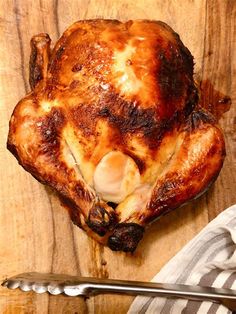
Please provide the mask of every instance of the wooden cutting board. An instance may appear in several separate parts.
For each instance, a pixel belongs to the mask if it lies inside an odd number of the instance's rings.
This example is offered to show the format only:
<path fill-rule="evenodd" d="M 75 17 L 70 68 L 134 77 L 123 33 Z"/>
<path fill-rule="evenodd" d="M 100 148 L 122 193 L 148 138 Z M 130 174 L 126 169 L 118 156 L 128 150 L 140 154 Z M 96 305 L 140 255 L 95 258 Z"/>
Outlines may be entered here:
<path fill-rule="evenodd" d="M 128 0 L 82 0 L 78 1 L 54 0 L 3 0 L 0 9 L 0 72 L 0 107 L 0 196 L 1 200 L 0 215 L 0 280 L 21 272 L 31 271 L 56 272 L 87 276 L 139 280 L 150 280 L 168 260 L 172 257 L 212 219 L 221 211 L 236 202 L 236 78 L 236 0 Z M 152 225 L 148 230 L 142 242 L 134 254 L 116 253 L 98 244 L 71 223 L 67 213 L 51 190 L 40 184 L 20 167 L 13 156 L 6 149 L 6 142 L 9 118 L 15 105 L 29 90 L 28 77 L 29 43 L 32 35 L 42 32 L 49 33 L 54 42 L 65 29 L 76 20 L 85 18 L 148 19 L 163 20 L 179 33 L 184 43 L 191 51 L 195 58 L 195 72 L 205 94 L 204 101 L 212 106 L 225 96 L 230 96 L 232 101 L 231 109 L 223 117 L 220 122 L 225 134 L 227 150 L 227 157 L 222 171 L 213 187 L 198 200 L 167 215 Z M 97 296 L 86 300 L 61 296 L 38 295 L 0 288 L 0 314 L 33 313 L 125 313 L 134 298 L 126 296 Z M 221 100 L 220 105 L 224 107 Z"/>

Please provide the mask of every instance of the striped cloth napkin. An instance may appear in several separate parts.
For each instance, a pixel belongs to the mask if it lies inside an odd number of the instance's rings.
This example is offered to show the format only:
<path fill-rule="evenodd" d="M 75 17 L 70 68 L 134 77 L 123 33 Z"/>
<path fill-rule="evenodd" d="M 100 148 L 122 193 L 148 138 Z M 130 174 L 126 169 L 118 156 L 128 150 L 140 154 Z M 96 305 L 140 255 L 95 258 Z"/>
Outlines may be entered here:
<path fill-rule="evenodd" d="M 212 221 L 174 257 L 170 260 L 152 280 L 154 282 L 173 283 L 206 286 L 229 288 L 236 289 L 236 204 L 229 208 L 220 214 Z M 233 313 L 222 305 L 206 301 L 203 302 L 190 300 L 173 299 L 169 299 L 158 297 L 154 298 L 137 296 L 128 311 L 129 314 L 138 313 L 176 314 L 180 313 L 185 314 L 193 314 L 197 313 L 202 314 L 211 314 L 215 313 L 220 314 Z"/>

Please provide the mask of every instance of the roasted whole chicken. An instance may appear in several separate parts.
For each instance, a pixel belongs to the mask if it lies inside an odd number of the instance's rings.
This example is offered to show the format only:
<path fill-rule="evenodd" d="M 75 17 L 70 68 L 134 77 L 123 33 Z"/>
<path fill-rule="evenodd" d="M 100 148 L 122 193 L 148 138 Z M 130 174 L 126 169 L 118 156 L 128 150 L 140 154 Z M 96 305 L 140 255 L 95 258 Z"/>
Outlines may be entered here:
<path fill-rule="evenodd" d="M 222 166 L 225 154 L 224 137 L 213 116 L 199 107 L 198 91 L 193 80 L 193 57 L 175 32 L 166 23 L 144 20 L 130 21 L 123 23 L 116 20 L 87 20 L 77 22 L 67 29 L 51 51 L 50 46 L 50 37 L 44 33 L 34 36 L 31 41 L 30 74 L 30 83 L 32 91 L 17 104 L 11 118 L 7 146 L 23 167 L 42 183 L 50 186 L 58 192 L 69 207 L 70 214 L 73 222 L 102 244 L 106 244 L 113 250 L 134 251 L 143 236 L 145 226 L 168 211 L 172 210 L 202 194 L 216 178 Z"/>

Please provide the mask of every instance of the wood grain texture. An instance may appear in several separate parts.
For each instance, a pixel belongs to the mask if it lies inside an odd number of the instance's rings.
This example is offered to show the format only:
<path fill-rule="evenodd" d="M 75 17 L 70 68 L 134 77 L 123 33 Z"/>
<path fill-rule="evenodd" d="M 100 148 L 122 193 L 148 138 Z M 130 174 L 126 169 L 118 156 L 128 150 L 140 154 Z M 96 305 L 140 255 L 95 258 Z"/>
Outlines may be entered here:
<path fill-rule="evenodd" d="M 1 2 L 0 13 L 0 72 L 0 95 L 1 99 L 0 122 L 0 197 L 1 201 L 0 214 L 0 279 L 25 271 L 57 272 L 80 275 L 136 280 L 150 280 L 160 268 L 212 219 L 220 212 L 236 202 L 236 78 L 236 0 L 230 0 L 128 0 L 82 0 L 78 1 L 54 0 L 6 0 Z M 231 109 L 222 118 L 220 122 L 225 134 L 227 153 L 225 164 L 214 186 L 198 200 L 169 214 L 150 226 L 142 242 L 134 254 L 116 253 L 98 244 L 71 223 L 67 213 L 51 190 L 41 185 L 20 167 L 14 158 L 6 149 L 6 141 L 9 119 L 15 105 L 29 90 L 28 78 L 29 44 L 32 35 L 42 32 L 48 32 L 54 42 L 65 29 L 76 20 L 87 18 L 114 18 L 122 20 L 139 18 L 163 20 L 176 30 L 185 44 L 191 51 L 195 58 L 195 73 L 204 93 L 203 100 L 205 104 L 215 104 L 226 95 L 231 97 L 232 103 Z M 38 295 L 0 288 L 0 314 L 32 313 L 126 313 L 133 297 L 123 296 L 98 296 L 86 300 L 61 296 Z"/>

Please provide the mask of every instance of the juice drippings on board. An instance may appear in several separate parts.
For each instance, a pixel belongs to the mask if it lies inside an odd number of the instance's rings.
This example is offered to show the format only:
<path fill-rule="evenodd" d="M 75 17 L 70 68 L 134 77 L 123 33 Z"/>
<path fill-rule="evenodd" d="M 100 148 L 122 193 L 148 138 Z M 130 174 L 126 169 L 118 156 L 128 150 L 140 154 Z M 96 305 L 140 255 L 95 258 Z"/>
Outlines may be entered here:
<path fill-rule="evenodd" d="M 211 113 L 216 119 L 218 122 L 223 115 L 223 114 L 230 110 L 231 104 L 231 98 L 228 96 L 216 90 L 208 79 L 204 81 L 201 81 L 198 85 L 200 97 L 199 106 L 205 109 Z"/>

